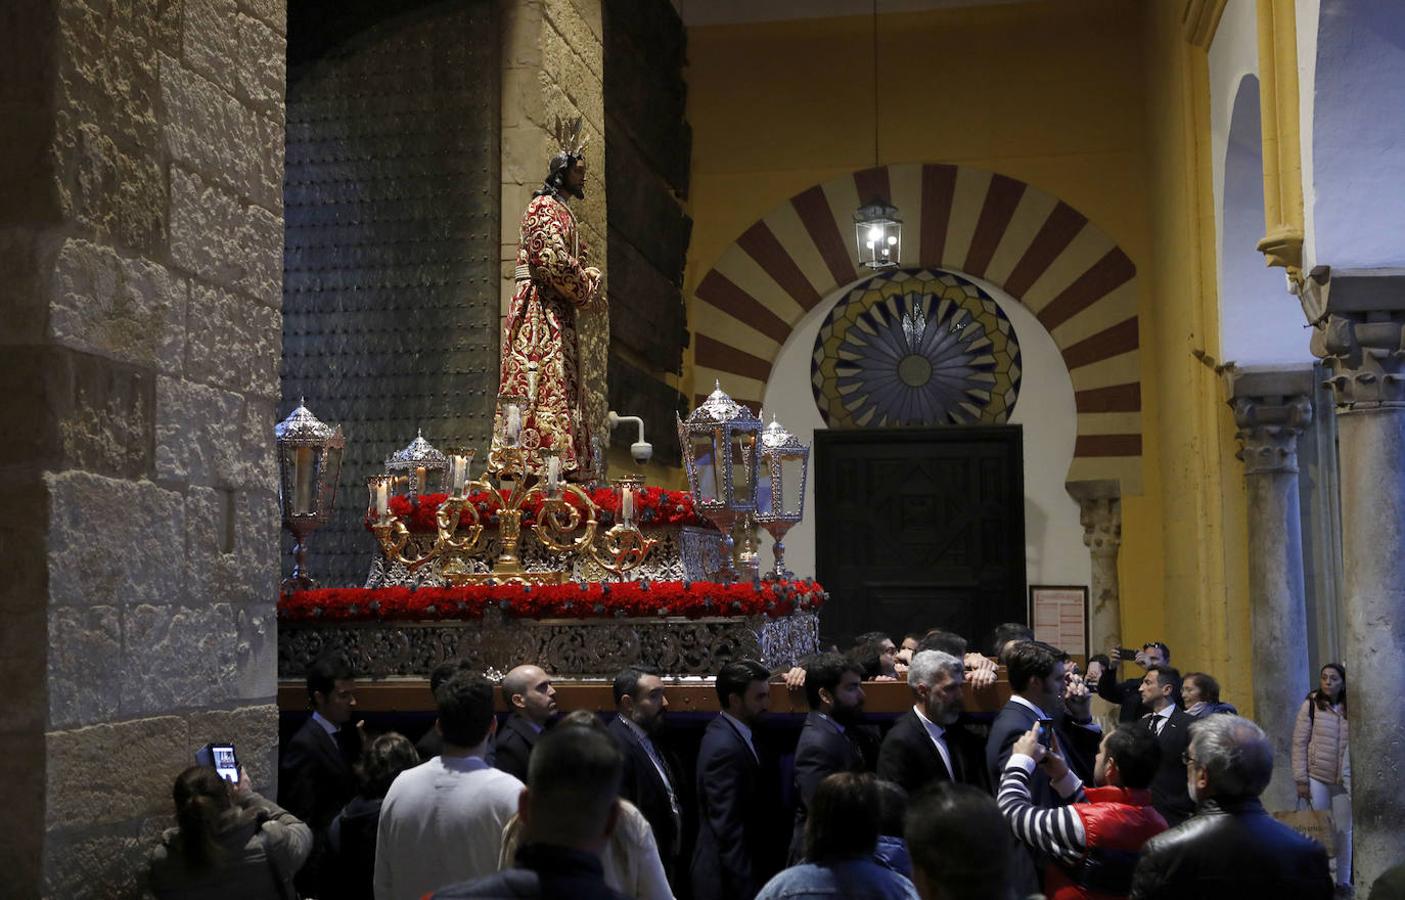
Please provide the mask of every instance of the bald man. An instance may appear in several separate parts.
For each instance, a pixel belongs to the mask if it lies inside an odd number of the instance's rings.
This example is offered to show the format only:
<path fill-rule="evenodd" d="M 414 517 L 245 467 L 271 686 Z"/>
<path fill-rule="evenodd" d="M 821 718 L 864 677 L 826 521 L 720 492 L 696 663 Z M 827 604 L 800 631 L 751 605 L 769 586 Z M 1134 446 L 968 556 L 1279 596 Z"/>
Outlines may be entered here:
<path fill-rule="evenodd" d="M 556 693 L 550 677 L 540 667 L 533 665 L 521 665 L 511 670 L 501 681 L 501 688 L 503 699 L 511 714 L 497 734 L 494 766 L 525 782 L 531 753 L 540 735 L 557 710 Z"/>

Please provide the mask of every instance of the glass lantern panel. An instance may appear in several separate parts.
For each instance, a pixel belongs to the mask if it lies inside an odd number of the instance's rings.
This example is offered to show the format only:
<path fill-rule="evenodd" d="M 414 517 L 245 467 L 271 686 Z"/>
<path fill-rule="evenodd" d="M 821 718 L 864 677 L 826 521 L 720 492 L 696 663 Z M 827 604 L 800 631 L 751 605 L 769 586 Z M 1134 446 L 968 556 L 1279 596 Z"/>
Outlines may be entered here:
<path fill-rule="evenodd" d="M 756 466 L 758 458 L 756 450 L 757 436 L 755 432 L 733 432 L 731 444 L 733 489 L 732 504 L 739 508 L 753 508 L 756 501 Z"/>
<path fill-rule="evenodd" d="M 724 478 L 719 470 L 720 463 L 715 452 L 714 439 L 710 434 L 690 433 L 689 438 L 697 478 L 698 500 L 704 502 L 718 502 L 724 499 L 721 495 L 721 487 Z"/>
<path fill-rule="evenodd" d="M 343 448 L 329 448 L 325 453 L 325 467 L 320 473 L 319 487 L 320 501 L 319 512 L 328 513 L 334 507 L 336 490 L 342 462 Z"/>
<path fill-rule="evenodd" d="M 803 511 L 803 495 L 802 491 L 805 472 L 805 461 L 803 457 L 797 456 L 788 456 L 783 458 L 781 462 L 783 495 L 782 500 L 783 512 L 787 515 L 801 515 Z"/>
<path fill-rule="evenodd" d="M 758 514 L 770 514 L 773 510 L 773 480 L 771 476 L 771 469 L 768 461 L 763 458 L 759 463 L 756 499 Z"/>
<path fill-rule="evenodd" d="M 291 449 L 293 502 L 290 512 L 296 515 L 306 515 L 315 511 L 315 491 L 318 456 L 316 448 L 309 446 L 298 446 Z"/>

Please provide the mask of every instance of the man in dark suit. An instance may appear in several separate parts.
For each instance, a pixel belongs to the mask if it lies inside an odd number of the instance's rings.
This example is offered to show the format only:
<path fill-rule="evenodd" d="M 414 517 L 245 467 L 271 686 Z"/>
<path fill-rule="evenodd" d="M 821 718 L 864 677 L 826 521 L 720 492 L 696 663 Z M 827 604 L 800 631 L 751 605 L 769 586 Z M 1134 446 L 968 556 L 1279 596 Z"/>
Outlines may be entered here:
<path fill-rule="evenodd" d="M 1177 669 L 1160 665 L 1149 668 L 1140 686 L 1141 701 L 1151 710 L 1139 723 L 1154 734 L 1162 749 L 1160 766 L 1150 786 L 1153 805 L 1173 828 L 1194 814 L 1194 805 L 1188 793 L 1186 770 L 1183 756 L 1190 743 L 1189 727 L 1196 720 L 1176 706 L 1175 698 L 1179 696 L 1181 678 Z"/>
<path fill-rule="evenodd" d="M 1008 646 L 1004 655 L 1013 696 L 992 723 L 986 746 L 986 763 L 991 785 L 998 786 L 1015 744 L 1021 736 L 1045 719 L 1052 730 L 1051 740 L 1065 757 L 1070 767 L 1086 783 L 1093 781 L 1092 762 L 1096 757 L 1102 736 L 1090 713 L 1091 696 L 1080 677 L 1067 673 L 1067 656 L 1056 648 L 1039 641 L 1022 641 Z M 1013 854 L 1015 884 L 1026 894 L 1038 892 L 1038 873 L 1043 867 L 1043 861 L 1034 851 Z M 1063 804 L 1043 771 L 1036 769 L 1030 783 L 1032 802 L 1037 807 L 1051 808 Z"/>
<path fill-rule="evenodd" d="M 795 753 L 794 784 L 798 799 L 789 856 L 791 863 L 798 862 L 804 853 L 804 833 L 808 812 L 820 783 L 828 776 L 840 772 L 862 772 L 866 768 L 862 751 L 852 737 L 863 708 L 864 695 L 861 685 L 862 672 L 858 663 L 837 653 L 823 653 L 811 659 L 806 665 L 805 690 L 810 711 L 803 725 Z"/>
<path fill-rule="evenodd" d="M 715 686 L 721 711 L 707 726 L 700 745 L 697 768 L 698 835 L 692 861 L 691 876 L 694 900 L 751 900 L 777 868 L 779 860 L 771 858 L 772 837 L 767 827 L 769 814 L 766 808 L 771 793 L 763 782 L 762 760 L 753 740 L 752 729 L 769 709 L 769 671 L 757 661 L 745 659 L 725 664 L 717 676 Z"/>
<path fill-rule="evenodd" d="M 315 660 L 308 669 L 307 688 L 312 715 L 283 747 L 279 775 L 279 804 L 311 827 L 314 837 L 313 853 L 296 878 L 297 888 L 306 895 L 316 895 L 321 889 L 321 869 L 325 858 L 327 829 L 336 814 L 357 794 L 357 782 L 353 769 L 361 750 L 360 723 L 348 728 L 356 704 L 354 675 L 345 659 L 339 656 L 327 656 Z"/>
<path fill-rule="evenodd" d="M 911 796 L 932 782 L 970 783 L 987 789 L 980 741 L 956 723 L 962 711 L 963 662 L 960 658 L 943 651 L 923 650 L 914 655 L 908 671 L 908 682 L 914 697 L 914 706 L 899 717 L 883 741 L 879 756 L 877 774 L 882 779 L 900 784 Z"/>
<path fill-rule="evenodd" d="M 1119 723 L 1135 722 L 1151 711 L 1143 704 L 1140 692 L 1142 678 L 1118 679 L 1118 662 L 1124 658 L 1117 647 L 1108 649 L 1109 667 L 1099 669 L 1097 677 L 1093 677 L 1090 663 L 1090 686 L 1100 697 L 1119 706 Z M 1170 651 L 1166 644 L 1158 641 L 1144 644 L 1141 652 L 1137 653 L 1134 659 L 1135 663 L 1145 669 L 1170 665 Z"/>
<path fill-rule="evenodd" d="M 550 678 L 540 667 L 533 665 L 520 665 L 509 671 L 502 681 L 501 688 L 504 704 L 512 711 L 502 728 L 498 730 L 495 744 L 493 765 L 525 782 L 531 753 L 542 732 L 557 710 L 556 692 Z"/>
<path fill-rule="evenodd" d="M 619 796 L 635 804 L 650 823 L 664 868 L 672 885 L 675 881 L 682 834 L 682 800 L 676 774 L 678 770 L 666 753 L 654 740 L 662 725 L 668 702 L 659 671 L 650 667 L 641 666 L 623 670 L 614 679 L 613 692 L 617 715 L 607 726 L 623 754 L 623 775 Z"/>

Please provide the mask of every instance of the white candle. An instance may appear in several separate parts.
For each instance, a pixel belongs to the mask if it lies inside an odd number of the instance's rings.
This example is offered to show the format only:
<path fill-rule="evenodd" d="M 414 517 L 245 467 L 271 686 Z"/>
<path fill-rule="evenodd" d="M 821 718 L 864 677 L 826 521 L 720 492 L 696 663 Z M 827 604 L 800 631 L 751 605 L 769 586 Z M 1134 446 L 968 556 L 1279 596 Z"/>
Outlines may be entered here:
<path fill-rule="evenodd" d="M 295 453 L 294 467 L 295 487 L 294 506 L 293 510 L 294 514 L 308 514 L 312 512 L 313 470 L 313 447 L 297 447 Z"/>
<path fill-rule="evenodd" d="M 415 472 L 416 482 L 416 490 L 417 494 L 425 494 L 427 487 L 427 468 L 422 466 L 416 468 Z"/>
<path fill-rule="evenodd" d="M 548 488 L 554 491 L 557 487 L 559 483 L 560 473 L 560 459 L 554 455 L 547 458 L 547 480 Z"/>
<path fill-rule="evenodd" d="M 515 404 L 509 404 L 506 410 L 506 435 L 508 446 L 513 447 L 518 446 L 522 424 L 520 408 Z"/>
<path fill-rule="evenodd" d="M 452 461 L 452 487 L 454 496 L 462 496 L 464 491 L 464 484 L 466 480 L 466 473 L 465 469 L 466 461 L 464 457 L 455 455 Z"/>
<path fill-rule="evenodd" d="M 621 511 L 622 521 L 624 525 L 632 525 L 634 514 L 634 499 L 632 487 L 625 486 L 622 491 Z"/>
<path fill-rule="evenodd" d="M 386 481 L 380 481 L 377 486 L 376 500 L 377 514 L 383 519 L 389 515 L 389 507 L 388 498 L 389 486 Z"/>

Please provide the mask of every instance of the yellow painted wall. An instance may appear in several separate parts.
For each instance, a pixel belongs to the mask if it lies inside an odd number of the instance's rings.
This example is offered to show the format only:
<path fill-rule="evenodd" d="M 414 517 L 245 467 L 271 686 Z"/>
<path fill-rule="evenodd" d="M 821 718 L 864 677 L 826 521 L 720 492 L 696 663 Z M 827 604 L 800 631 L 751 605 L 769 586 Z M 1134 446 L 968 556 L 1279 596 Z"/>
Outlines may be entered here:
<path fill-rule="evenodd" d="M 1223 522 L 1243 484 L 1232 457 L 1232 432 L 1214 374 L 1188 353 L 1197 342 L 1217 353 L 1216 339 L 1202 313 L 1214 310 L 1213 277 L 1195 278 L 1181 258 L 1202 243 L 1199 228 L 1208 225 L 1208 156 L 1201 174 L 1191 128 L 1200 128 L 1184 103 L 1192 67 L 1178 29 L 1179 4 L 1094 0 L 1075 3 L 1033 3 L 885 15 L 879 20 L 879 139 L 882 163 L 944 162 L 989 169 L 1022 180 L 1065 200 L 1111 236 L 1137 264 L 1141 284 L 1145 495 L 1125 498 L 1121 572 L 1124 637 L 1130 643 L 1166 636 L 1182 668 L 1204 668 L 1221 675 L 1230 699 L 1248 701 L 1247 671 L 1230 651 L 1248 646 L 1242 578 L 1226 576 Z M 689 211 L 695 221 L 684 284 L 687 296 L 724 250 L 754 221 L 801 190 L 874 163 L 870 19 L 863 17 L 690 28 L 688 38 L 689 117 L 694 137 Z M 682 379 L 685 396 L 695 394 L 691 378 L 691 365 Z M 707 315 L 708 306 L 695 303 L 689 316 Z M 1206 191 L 1203 210 L 1194 191 Z"/>

